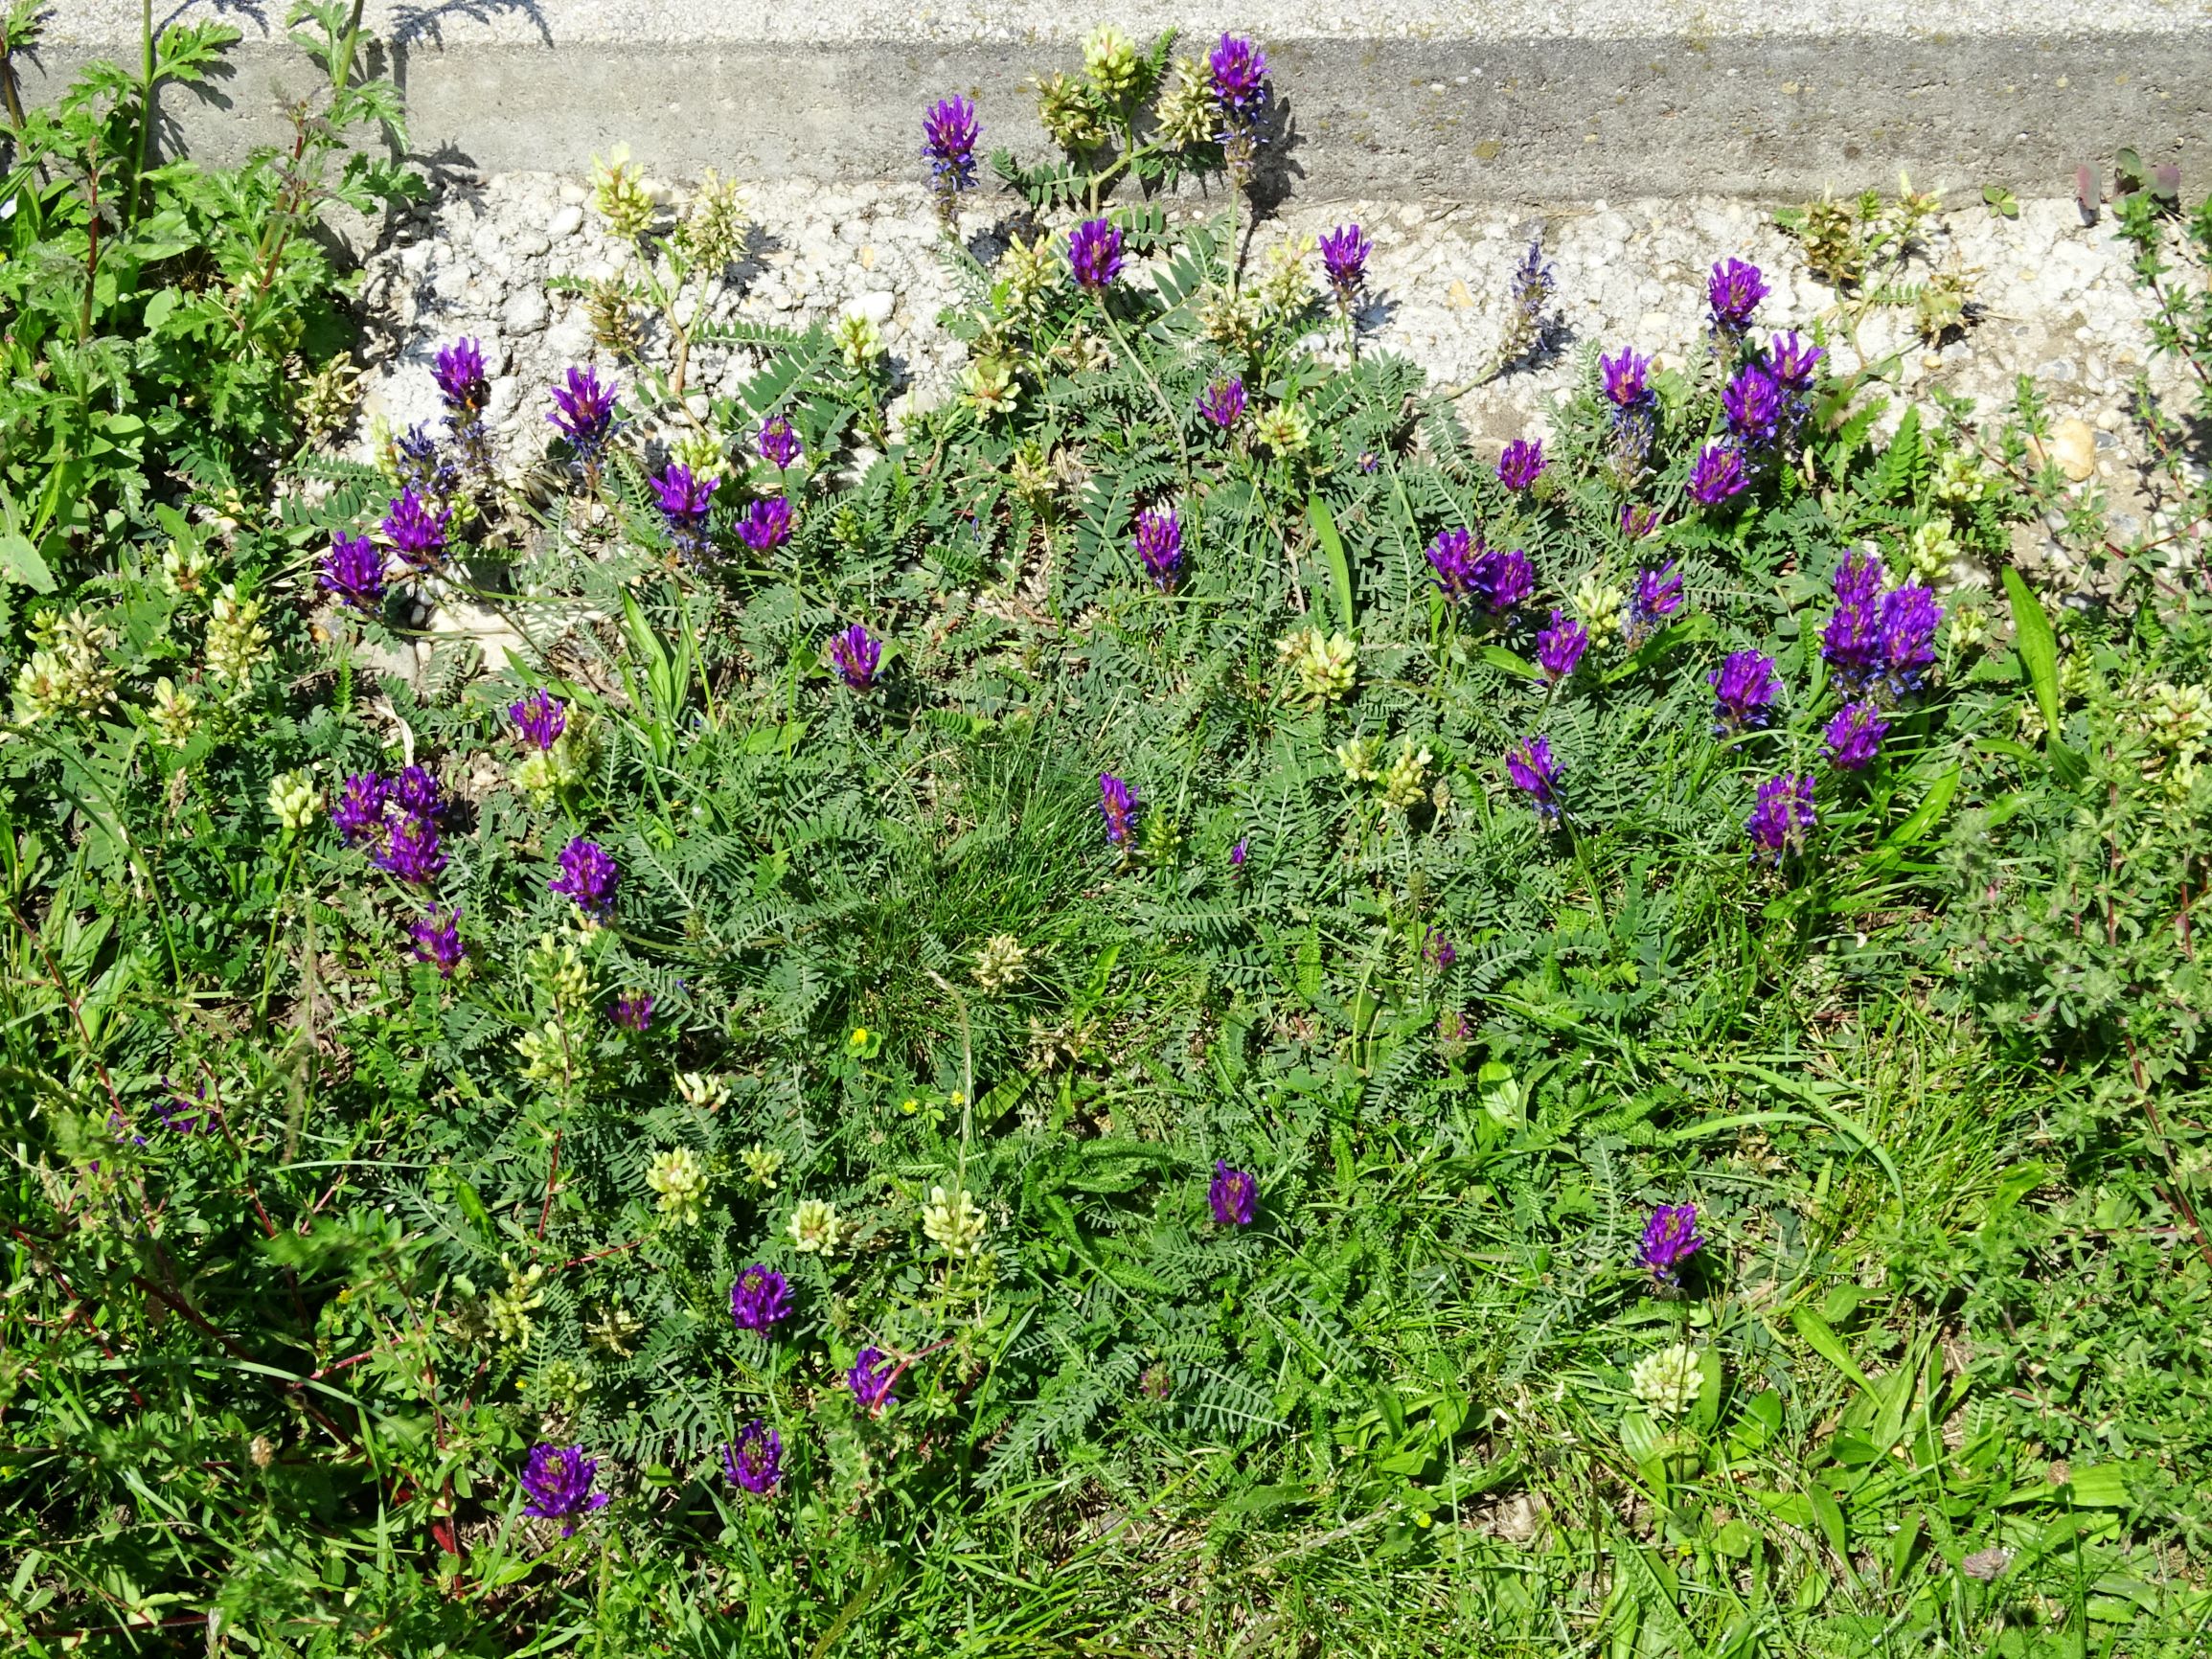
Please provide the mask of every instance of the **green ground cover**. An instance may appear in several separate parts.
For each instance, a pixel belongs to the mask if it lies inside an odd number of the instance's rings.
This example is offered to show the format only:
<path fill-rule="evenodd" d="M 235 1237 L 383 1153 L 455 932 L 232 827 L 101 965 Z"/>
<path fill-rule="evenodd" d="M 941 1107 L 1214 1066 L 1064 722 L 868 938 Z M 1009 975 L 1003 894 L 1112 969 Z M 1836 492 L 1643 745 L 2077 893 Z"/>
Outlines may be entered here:
<path fill-rule="evenodd" d="M 1660 369 L 1551 328 L 1538 252 L 1518 282 L 1523 351 L 1577 364 L 1539 464 L 1475 445 L 1414 364 L 1357 350 L 1356 243 L 1275 247 L 1249 209 L 1173 220 L 1129 187 L 1211 170 L 1258 186 L 1237 63 L 1095 50 L 1047 99 L 1068 163 L 999 170 L 1018 228 L 988 263 L 948 237 L 972 359 L 958 398 L 891 420 L 896 373 L 859 320 L 715 331 L 662 302 L 722 280 L 744 227 L 716 185 L 671 210 L 606 169 L 595 207 L 635 242 L 628 275 L 588 291 L 603 346 L 523 466 L 491 454 L 466 350 L 441 363 L 449 420 L 356 466 L 317 445 L 345 420 L 344 283 L 309 231 L 334 194 L 370 208 L 413 187 L 335 145 L 396 116 L 342 10 L 308 17 L 332 80 L 297 149 L 229 174 L 146 161 L 148 68 L 11 121 L 0 430 L 11 717 L 0 745 L 8 1254 L 0 1318 L 1 1622 L 23 1653 L 2190 1655 L 2211 1641 L 2212 1246 L 2195 908 L 2211 791 L 2202 407 L 2137 409 L 2167 510 L 2130 543 L 2060 473 L 2033 385 L 2006 411 L 1904 400 L 1758 321 L 1754 278 L 1718 268 L 1704 354 Z M 2155 346 L 2212 375 L 2212 216 L 2141 189 L 2118 205 L 2163 305 Z M 465 640 L 400 676 L 425 601 L 480 607 L 521 643 L 496 670 Z M 739 397 L 685 404 L 682 351 L 741 343 L 761 364 Z M 2067 579 L 2014 557 L 2047 518 L 2077 556 Z M 221 38 L 169 35 L 160 73 L 186 82 Z"/>

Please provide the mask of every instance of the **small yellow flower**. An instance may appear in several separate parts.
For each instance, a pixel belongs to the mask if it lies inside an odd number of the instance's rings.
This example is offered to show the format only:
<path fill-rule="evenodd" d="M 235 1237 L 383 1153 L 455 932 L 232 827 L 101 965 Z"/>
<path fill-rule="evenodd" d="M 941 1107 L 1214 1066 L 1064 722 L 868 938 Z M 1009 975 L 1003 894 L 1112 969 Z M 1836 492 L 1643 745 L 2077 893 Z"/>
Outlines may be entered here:
<path fill-rule="evenodd" d="M 1285 687 L 1286 697 L 1316 706 L 1343 698 L 1352 691 L 1357 675 L 1357 646 L 1341 631 L 1326 638 L 1317 627 L 1309 626 L 1277 642 L 1277 658 L 1292 671 L 1292 683 Z"/>
<path fill-rule="evenodd" d="M 272 780 L 268 793 L 268 806 L 283 830 L 288 833 L 304 830 L 312 825 L 320 811 L 321 798 L 310 775 L 303 770 L 277 774 Z"/>
<path fill-rule="evenodd" d="M 697 1108 L 713 1111 L 727 1103 L 731 1097 L 728 1081 L 725 1078 L 696 1073 L 678 1073 L 675 1079 L 678 1095 L 686 1103 Z"/>
<path fill-rule="evenodd" d="M 879 329 L 872 319 L 855 311 L 840 317 L 832 329 L 832 336 L 847 368 L 855 372 L 863 372 L 885 352 Z"/>
<path fill-rule="evenodd" d="M 1657 1416 L 1676 1417 L 1685 1412 L 1696 1398 L 1701 1384 L 1702 1354 L 1686 1345 L 1675 1345 L 1649 1354 L 1635 1364 L 1631 1372 L 1631 1389 L 1637 1399 Z"/>
<path fill-rule="evenodd" d="M 773 1191 L 785 1162 L 784 1153 L 757 1142 L 740 1154 L 748 1181 L 765 1191 Z"/>
<path fill-rule="evenodd" d="M 1425 770 L 1432 761 L 1431 751 L 1425 746 L 1417 747 L 1411 739 L 1401 739 L 1397 754 L 1391 764 L 1379 778 L 1386 804 L 1402 810 L 1422 799 L 1425 792 Z"/>
<path fill-rule="evenodd" d="M 835 1254 L 844 1235 L 844 1223 L 833 1204 L 819 1199 L 806 1199 L 798 1204 L 789 1220 L 787 1229 L 796 1249 L 802 1253 L 818 1254 L 827 1257 Z"/>
<path fill-rule="evenodd" d="M 658 1153 L 648 1167 L 646 1184 L 657 1194 L 659 1211 L 676 1226 L 696 1226 L 703 1217 L 703 1202 L 707 1188 L 705 1169 L 696 1154 L 688 1148 L 679 1148 Z"/>
<path fill-rule="evenodd" d="M 1373 782 L 1378 776 L 1379 744 L 1374 739 L 1361 737 L 1348 739 L 1336 747 L 1334 754 L 1347 778 L 1355 783 Z"/>
<path fill-rule="evenodd" d="M 926 1238 L 955 1261 L 973 1254 L 985 1236 L 986 1226 L 982 1212 L 965 1190 L 935 1186 L 923 1212 L 923 1229 Z"/>
<path fill-rule="evenodd" d="M 1311 431 L 1309 420 L 1294 407 L 1287 403 L 1269 408 L 1258 418 L 1254 429 L 1255 441 L 1283 458 L 1300 453 L 1308 446 Z"/>
<path fill-rule="evenodd" d="M 1021 976 L 1026 965 L 1027 952 L 1014 936 L 1001 934 L 989 940 L 979 954 L 972 976 L 986 990 L 996 992 L 1004 989 Z"/>
<path fill-rule="evenodd" d="M 1601 581 L 1594 574 L 1584 578 L 1572 598 L 1573 608 L 1584 624 L 1593 644 L 1602 644 L 1621 631 L 1627 616 L 1629 596 L 1621 587 Z"/>

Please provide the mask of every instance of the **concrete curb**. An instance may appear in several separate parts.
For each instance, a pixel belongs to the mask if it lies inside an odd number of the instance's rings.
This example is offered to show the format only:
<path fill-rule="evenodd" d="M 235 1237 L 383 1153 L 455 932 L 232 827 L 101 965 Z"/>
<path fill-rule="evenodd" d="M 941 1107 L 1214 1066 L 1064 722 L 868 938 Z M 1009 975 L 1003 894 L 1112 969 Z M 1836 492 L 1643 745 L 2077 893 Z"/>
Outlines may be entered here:
<path fill-rule="evenodd" d="M 1631 10 L 1621 0 L 1551 11 L 1518 0 L 1471 11 L 1424 0 L 1384 5 L 1366 37 L 1287 0 L 1256 0 L 1252 19 L 1294 124 L 1287 154 L 1302 194 L 1526 200 L 1719 192 L 1771 199 L 1895 184 L 1901 167 L 1928 188 L 1999 183 L 2041 194 L 2069 187 L 2074 168 L 2132 143 L 2149 159 L 2193 162 L 2212 150 L 2212 6 L 2043 0 L 1978 29 L 1928 34 L 1906 21 L 1969 22 L 1960 0 L 1900 11 L 1901 0 L 1769 11 L 1765 33 L 1710 33 L 1703 11 L 1668 0 Z M 377 56 L 404 92 L 413 144 L 429 163 L 458 171 L 584 170 L 592 155 L 624 142 L 654 171 L 682 177 L 709 165 L 742 179 L 919 177 L 919 109 L 956 89 L 979 99 L 987 138 L 1034 162 L 1047 155 L 1028 81 L 1077 62 L 1068 14 L 1023 0 L 961 18 L 916 11 L 901 29 L 876 0 L 832 9 L 823 0 L 730 15 L 667 0 L 449 0 L 445 6 L 386 9 Z M 211 158 L 279 139 L 278 95 L 306 89 L 310 70 L 287 43 L 249 32 L 215 103 L 171 96 L 175 138 Z M 25 77 L 29 94 L 49 96 L 90 56 L 136 60 L 135 8 L 91 0 Z M 1082 14 L 1118 17 L 1159 10 L 1143 0 Z"/>

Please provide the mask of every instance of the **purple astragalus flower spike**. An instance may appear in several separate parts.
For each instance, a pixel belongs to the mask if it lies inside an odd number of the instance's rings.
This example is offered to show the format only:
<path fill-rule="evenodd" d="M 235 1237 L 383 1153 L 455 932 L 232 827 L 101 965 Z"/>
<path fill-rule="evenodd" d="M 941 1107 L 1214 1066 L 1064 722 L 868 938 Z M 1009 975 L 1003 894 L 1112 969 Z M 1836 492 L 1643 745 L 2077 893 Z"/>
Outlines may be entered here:
<path fill-rule="evenodd" d="M 427 820 L 433 820 L 443 809 L 437 779 L 428 769 L 416 763 L 405 766 L 393 784 L 393 799 L 401 811 Z"/>
<path fill-rule="evenodd" d="M 1135 522 L 1132 544 L 1144 567 L 1157 587 L 1164 592 L 1172 587 L 1179 575 L 1183 557 L 1181 531 L 1178 519 L 1172 507 L 1162 507 L 1140 512 Z"/>
<path fill-rule="evenodd" d="M 1882 663 L 1881 594 L 1887 578 L 1881 560 L 1869 553 L 1854 551 L 1838 565 L 1832 581 L 1837 607 L 1823 627 L 1820 649 L 1834 680 L 1846 696 L 1855 696 L 1873 686 Z"/>
<path fill-rule="evenodd" d="M 489 402 L 490 387 L 479 340 L 464 337 L 441 348 L 435 355 L 433 375 L 442 398 L 451 414 L 480 414 Z"/>
<path fill-rule="evenodd" d="M 445 870 L 447 861 L 440 847 L 438 830 L 427 817 L 403 814 L 392 821 L 383 849 L 372 853 L 372 860 L 400 880 L 416 885 L 426 885 Z"/>
<path fill-rule="evenodd" d="M 1927 586 L 1910 586 L 1895 590 L 1882 596 L 1881 630 L 1883 688 L 1894 700 L 1919 691 L 1935 657 L 1934 637 L 1944 612 Z"/>
<path fill-rule="evenodd" d="M 1630 600 L 1629 632 L 1631 645 L 1640 642 L 1655 629 L 1661 621 L 1674 615 L 1680 607 L 1683 598 L 1683 581 L 1675 560 L 1658 567 L 1641 571 Z"/>
<path fill-rule="evenodd" d="M 1320 237 L 1319 247 L 1329 284 L 1340 310 L 1350 310 L 1363 284 L 1366 263 L 1374 246 L 1356 222 L 1339 226 Z"/>
<path fill-rule="evenodd" d="M 1267 64 L 1264 54 L 1252 40 L 1223 33 L 1209 55 L 1209 66 L 1216 101 L 1226 115 L 1252 113 L 1264 98 Z"/>
<path fill-rule="evenodd" d="M 1735 444 L 1716 442 L 1703 447 L 1693 466 L 1688 481 L 1688 491 L 1694 500 L 1706 507 L 1718 506 L 1745 490 L 1749 483 L 1741 455 Z"/>
<path fill-rule="evenodd" d="M 1449 968 L 1456 960 L 1456 948 L 1438 927 L 1429 927 L 1425 934 L 1423 946 L 1424 961 L 1439 971 Z"/>
<path fill-rule="evenodd" d="M 864 693 L 872 689 L 881 657 L 881 645 L 857 622 L 829 638 L 828 651 L 831 662 L 848 688 L 856 693 Z"/>
<path fill-rule="evenodd" d="M 737 524 L 738 537 L 752 551 L 762 554 L 770 553 L 787 543 L 791 539 L 793 515 L 787 499 L 780 495 L 755 499 Z"/>
<path fill-rule="evenodd" d="M 1511 611 L 1529 598 L 1534 588 L 1533 567 L 1525 552 L 1519 549 L 1501 551 L 1493 549 L 1484 551 L 1474 562 L 1473 590 L 1481 603 L 1492 612 L 1501 614 Z"/>
<path fill-rule="evenodd" d="M 949 225 L 958 193 L 975 186 L 975 150 L 981 134 L 974 104 L 957 94 L 933 104 L 924 112 L 923 155 L 930 162 L 932 190 L 936 195 L 941 217 Z"/>
<path fill-rule="evenodd" d="M 1756 265 L 1732 258 L 1714 265 L 1708 281 L 1708 304 L 1714 329 L 1724 333 L 1740 336 L 1760 303 L 1769 291 L 1762 273 Z"/>
<path fill-rule="evenodd" d="M 1623 505 L 1619 518 L 1619 527 L 1623 534 L 1631 539 L 1645 539 L 1655 534 L 1661 524 L 1661 515 L 1658 510 L 1650 505 Z"/>
<path fill-rule="evenodd" d="M 555 384 L 550 393 L 555 407 L 546 418 L 568 442 L 576 461 L 588 476 L 595 476 L 612 429 L 618 385 L 612 381 L 602 384 L 592 367 L 571 367 L 566 372 L 564 382 Z"/>
<path fill-rule="evenodd" d="M 1129 842 L 1138 801 L 1125 781 L 1109 773 L 1100 776 L 1101 808 L 1109 844 L 1125 848 Z"/>
<path fill-rule="evenodd" d="M 1868 701 L 1849 702 L 1833 716 L 1825 727 L 1824 739 L 1831 762 L 1838 771 L 1859 772 L 1872 763 L 1890 726 L 1878 705 Z"/>
<path fill-rule="evenodd" d="M 754 1263 L 739 1273 L 730 1292 L 731 1316 L 738 1329 L 763 1333 L 791 1313 L 791 1304 L 787 1281 L 784 1275 L 763 1263 Z"/>
<path fill-rule="evenodd" d="M 1434 583 L 1448 601 L 1454 602 L 1478 592 L 1477 580 L 1478 549 L 1472 534 L 1463 527 L 1441 531 L 1428 546 L 1425 556 L 1434 573 Z"/>
<path fill-rule="evenodd" d="M 686 464 L 671 463 L 661 475 L 650 479 L 660 511 L 679 556 L 697 557 L 708 550 L 707 524 L 713 497 L 720 480 L 696 477 Z"/>
<path fill-rule="evenodd" d="M 846 1383 L 859 1406 L 873 1416 L 878 1415 L 895 1398 L 893 1391 L 901 1368 L 878 1347 L 870 1346 L 861 1349 L 845 1376 Z"/>
<path fill-rule="evenodd" d="M 1234 1169 L 1221 1160 L 1217 1160 L 1214 1174 L 1208 1188 L 1208 1201 L 1214 1220 L 1220 1226 L 1245 1226 L 1251 1223 L 1255 1215 L 1257 1193 L 1256 1177 L 1253 1173 Z"/>
<path fill-rule="evenodd" d="M 1787 854 L 1802 850 L 1807 834 L 1816 824 L 1813 775 L 1781 774 L 1758 784 L 1755 807 L 1745 825 L 1756 857 L 1779 864 Z"/>
<path fill-rule="evenodd" d="M 1241 870 L 1248 857 L 1249 837 L 1239 838 L 1229 851 L 1229 862 L 1233 870 Z"/>
<path fill-rule="evenodd" d="M 509 706 L 510 718 L 523 738 L 540 751 L 550 750 L 566 729 L 566 706 L 539 687 Z"/>
<path fill-rule="evenodd" d="M 348 776 L 331 809 L 331 821 L 349 847 L 368 843 L 380 843 L 387 831 L 387 811 L 390 801 L 390 786 L 380 775 L 372 772 Z"/>
<path fill-rule="evenodd" d="M 1742 446 L 1754 449 L 1769 445 L 1780 434 L 1788 410 L 1784 391 L 1767 371 L 1752 360 L 1743 365 L 1722 394 L 1722 410 L 1730 429 Z"/>
<path fill-rule="evenodd" d="M 1625 409 L 1643 403 L 1648 396 L 1647 376 L 1651 361 L 1649 356 L 1635 352 L 1632 348 L 1624 347 L 1617 355 L 1600 358 L 1605 396 L 1616 407 Z"/>
<path fill-rule="evenodd" d="M 1496 474 L 1501 484 L 1510 490 L 1520 492 L 1533 487 L 1544 470 L 1546 464 L 1540 441 L 1516 439 L 1505 446 L 1497 464 Z"/>
<path fill-rule="evenodd" d="M 393 549 L 410 565 L 420 569 L 433 565 L 445 551 L 451 509 L 441 507 L 434 513 L 410 485 L 392 502 L 380 527 Z"/>
<path fill-rule="evenodd" d="M 1730 653 L 1707 678 L 1715 693 L 1715 735 L 1728 736 L 1767 724 L 1781 687 L 1772 659 L 1753 648 Z"/>
<path fill-rule="evenodd" d="M 457 467 L 420 422 L 393 442 L 392 458 L 395 478 L 406 489 L 412 489 L 421 496 L 442 499 L 449 497 L 459 489 L 460 475 Z"/>
<path fill-rule="evenodd" d="M 637 992 L 619 997 L 609 1011 L 610 1022 L 619 1028 L 640 1035 L 650 1032 L 655 999 L 650 992 Z"/>
<path fill-rule="evenodd" d="M 1124 239 L 1121 231 L 1104 217 L 1083 220 L 1069 233 L 1068 252 L 1072 275 L 1078 286 L 1090 293 L 1103 293 L 1118 276 L 1124 261 Z"/>
<path fill-rule="evenodd" d="M 562 1537 L 573 1536 L 582 1516 L 605 1506 L 609 1496 L 592 1490 L 598 1461 L 584 1457 L 581 1445 L 559 1447 L 542 1442 L 532 1450 L 520 1479 L 527 1500 L 523 1512 L 536 1517 L 562 1521 Z"/>
<path fill-rule="evenodd" d="M 1696 1230 L 1697 1213 L 1695 1203 L 1676 1206 L 1659 1205 L 1650 1218 L 1641 1240 L 1640 1262 L 1656 1280 L 1671 1286 L 1678 1284 L 1680 1265 L 1705 1242 Z"/>
<path fill-rule="evenodd" d="M 1557 793 L 1561 773 L 1551 755 L 1546 736 L 1532 736 L 1523 739 L 1504 757 L 1508 774 L 1512 784 L 1529 796 L 1540 818 L 1548 824 L 1556 824 L 1562 811 Z"/>
<path fill-rule="evenodd" d="M 604 919 L 611 910 L 620 876 L 616 862 L 599 844 L 580 836 L 572 839 L 559 856 L 559 874 L 549 880 L 548 891 L 571 898 L 581 912 L 592 919 Z"/>
<path fill-rule="evenodd" d="M 1231 376 L 1212 381 L 1197 401 L 1199 414 L 1224 432 L 1234 426 L 1245 409 L 1246 396 L 1241 376 Z"/>
<path fill-rule="evenodd" d="M 782 1443 L 779 1434 L 763 1420 L 755 1418 L 740 1431 L 734 1443 L 725 1444 L 720 1455 L 725 1474 L 732 1484 L 757 1496 L 770 1493 L 780 1485 Z"/>
<path fill-rule="evenodd" d="M 1555 684 L 1571 677 L 1589 645 L 1588 631 L 1577 621 L 1555 607 L 1550 614 L 1550 625 L 1538 633 L 1538 664 L 1545 678 Z"/>
<path fill-rule="evenodd" d="M 778 415 L 763 422 L 756 440 L 756 448 L 761 457 L 781 471 L 787 470 L 801 454 L 803 446 L 788 420 Z"/>
<path fill-rule="evenodd" d="M 1813 381 L 1817 364 L 1826 354 L 1824 348 L 1806 343 L 1793 331 L 1776 333 L 1769 341 L 1766 359 L 1768 372 L 1784 390 L 1792 394 L 1801 394 L 1810 389 Z"/>
<path fill-rule="evenodd" d="M 466 954 L 458 927 L 462 913 L 457 906 L 449 910 L 434 904 L 410 927 L 411 952 L 417 960 L 435 966 L 441 978 L 450 979 Z"/>
<path fill-rule="evenodd" d="M 165 1076 L 162 1079 L 166 1093 L 154 1101 L 154 1109 L 165 1131 L 189 1135 L 212 1132 L 215 1127 L 215 1115 L 206 1099 L 206 1083 L 201 1081 L 190 1095 Z M 145 1137 L 133 1136 L 135 1144 L 145 1145 Z"/>
<path fill-rule="evenodd" d="M 375 613 L 385 595 L 386 556 L 367 537 L 350 537 L 341 533 L 335 535 L 331 551 L 322 561 L 319 583 L 342 602 L 363 612 Z"/>

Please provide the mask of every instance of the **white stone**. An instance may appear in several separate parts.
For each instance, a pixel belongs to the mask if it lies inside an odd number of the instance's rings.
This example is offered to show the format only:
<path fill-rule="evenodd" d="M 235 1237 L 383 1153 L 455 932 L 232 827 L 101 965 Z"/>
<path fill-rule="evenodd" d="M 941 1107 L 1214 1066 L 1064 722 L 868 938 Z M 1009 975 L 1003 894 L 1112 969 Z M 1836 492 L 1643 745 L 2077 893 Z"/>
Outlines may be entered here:
<path fill-rule="evenodd" d="M 896 307 L 896 295 L 886 290 L 877 290 L 862 294 L 855 307 L 858 313 L 878 326 L 888 323 Z"/>
<path fill-rule="evenodd" d="M 546 227 L 546 235 L 554 241 L 562 240 L 575 233 L 583 223 L 583 210 L 579 202 L 565 202 L 553 215 Z"/>
<path fill-rule="evenodd" d="M 536 284 L 516 290 L 508 301 L 501 317 L 502 327 L 507 333 L 519 335 L 535 333 L 544 329 L 549 316 L 549 307 L 543 292 Z"/>

